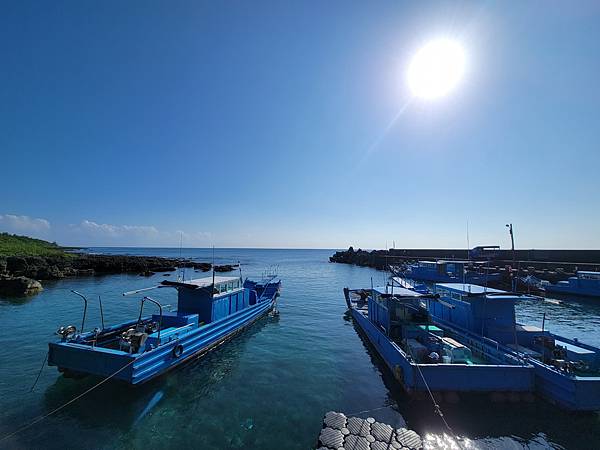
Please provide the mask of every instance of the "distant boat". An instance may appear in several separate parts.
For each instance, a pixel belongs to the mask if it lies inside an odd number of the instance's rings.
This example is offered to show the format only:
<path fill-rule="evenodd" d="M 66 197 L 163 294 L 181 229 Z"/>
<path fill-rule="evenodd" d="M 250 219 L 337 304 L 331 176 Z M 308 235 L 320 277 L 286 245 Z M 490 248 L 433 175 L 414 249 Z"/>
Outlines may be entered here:
<path fill-rule="evenodd" d="M 600 349 L 576 340 L 557 335 L 536 326 L 518 324 L 515 317 L 515 302 L 525 296 L 471 284 L 456 283 L 436 284 L 433 291 L 440 296 L 440 301 L 428 300 L 428 309 L 436 326 L 449 328 L 459 333 L 466 333 L 470 335 L 478 335 L 480 339 L 493 343 L 499 349 L 524 360 L 535 368 L 535 389 L 538 394 L 566 409 L 578 411 L 593 411 L 600 410 Z"/>
<path fill-rule="evenodd" d="M 521 358 L 497 348 L 494 342 L 484 340 L 472 333 L 460 331 L 433 323 L 427 308 L 427 302 L 435 303 L 441 301 L 437 295 L 423 294 L 410 289 L 390 285 L 383 287 L 375 287 L 368 289 L 344 289 L 346 303 L 358 327 L 378 353 L 405 390 L 410 393 L 422 391 L 484 393 L 532 393 L 534 378 L 533 367 Z"/>
<path fill-rule="evenodd" d="M 120 380 L 133 385 L 141 384 L 205 353 L 223 343 L 273 309 L 280 291 L 281 281 L 273 275 L 259 282 L 237 277 L 215 276 L 184 281 L 163 281 L 157 286 L 128 293 L 133 294 L 152 289 L 170 287 L 178 291 L 178 307 L 176 312 L 163 312 L 162 304 L 147 296 L 141 299 L 139 317 L 134 320 L 87 332 L 83 331 L 87 306 L 87 301 L 83 295 L 85 306 L 81 329 L 77 330 L 75 326 L 61 327 L 57 332 L 61 337 L 59 341 L 49 343 L 48 365 L 55 366 L 67 376 L 81 376 L 90 374 Z M 145 303 L 152 303 L 159 312 L 145 317 L 143 311 Z"/>
<path fill-rule="evenodd" d="M 490 282 L 496 282 L 502 280 L 502 274 L 497 272 L 491 273 L 488 272 L 485 263 L 481 262 L 459 260 L 445 261 L 441 260 L 439 261 L 419 261 L 416 263 L 409 264 L 404 273 L 405 277 L 415 280 L 440 283 L 449 282 L 461 282 L 479 284 L 484 285 Z"/>
<path fill-rule="evenodd" d="M 560 281 L 555 284 L 553 284 L 545 280 L 541 282 L 540 287 L 547 292 L 556 293 L 571 294 L 581 296 L 600 297 L 600 272 L 586 271 L 578 271 L 575 277 L 571 277 L 564 281 Z"/>

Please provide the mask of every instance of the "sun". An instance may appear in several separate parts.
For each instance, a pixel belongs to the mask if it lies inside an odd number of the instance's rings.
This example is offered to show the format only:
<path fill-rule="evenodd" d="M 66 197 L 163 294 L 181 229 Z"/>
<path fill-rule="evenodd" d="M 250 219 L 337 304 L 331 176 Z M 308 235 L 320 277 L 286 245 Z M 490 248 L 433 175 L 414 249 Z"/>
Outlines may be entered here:
<path fill-rule="evenodd" d="M 427 99 L 434 99 L 444 96 L 454 89 L 461 80 L 465 72 L 466 60 L 465 51 L 459 43 L 450 39 L 438 39 L 428 43 L 417 51 L 409 65 L 407 79 L 410 90 L 416 97 Z"/>

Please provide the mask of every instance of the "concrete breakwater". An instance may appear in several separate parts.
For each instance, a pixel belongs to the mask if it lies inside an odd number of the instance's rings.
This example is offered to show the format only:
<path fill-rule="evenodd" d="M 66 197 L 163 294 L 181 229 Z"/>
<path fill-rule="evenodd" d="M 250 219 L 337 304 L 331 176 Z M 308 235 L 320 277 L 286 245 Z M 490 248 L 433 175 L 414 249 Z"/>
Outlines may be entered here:
<path fill-rule="evenodd" d="M 65 256 L 16 256 L 0 257 L 0 295 L 17 296 L 35 294 L 41 290 L 43 285 L 38 281 L 59 279 L 68 277 L 126 273 L 137 273 L 141 275 L 148 276 L 158 272 L 172 272 L 181 267 L 191 268 L 204 272 L 209 271 L 212 267 L 211 263 L 158 257 L 115 255 L 69 254 Z M 232 270 L 236 267 L 229 265 L 215 267 L 215 271 L 227 272 Z"/>
<path fill-rule="evenodd" d="M 504 275 L 502 284 L 510 284 L 513 277 L 522 277 L 530 275 L 553 282 L 564 280 L 574 275 L 577 270 L 600 270 L 600 250 L 515 250 L 514 255 L 511 250 L 496 250 L 489 253 L 486 259 L 481 258 L 486 264 L 478 265 L 477 270 L 481 271 L 498 272 Z M 356 250 L 351 247 L 345 251 L 339 251 L 330 257 L 330 262 L 352 264 L 360 266 L 371 267 L 381 270 L 387 269 L 391 265 L 398 266 L 420 260 L 467 260 L 470 255 L 467 249 L 401 249 L 375 250 L 369 251 L 360 249 Z"/>

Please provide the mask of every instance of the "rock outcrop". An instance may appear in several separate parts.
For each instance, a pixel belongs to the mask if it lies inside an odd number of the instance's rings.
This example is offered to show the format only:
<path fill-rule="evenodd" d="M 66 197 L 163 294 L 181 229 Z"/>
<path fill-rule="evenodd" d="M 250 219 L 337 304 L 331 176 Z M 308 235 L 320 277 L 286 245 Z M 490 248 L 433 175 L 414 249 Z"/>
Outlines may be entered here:
<path fill-rule="evenodd" d="M 0 295 L 5 296 L 10 296 L 10 297 L 34 295 L 43 290 L 43 288 L 40 282 L 36 280 L 22 276 L 13 277 L 11 276 L 0 276 Z"/>
<path fill-rule="evenodd" d="M 149 276 L 161 272 L 173 272 L 179 267 L 192 268 L 204 272 L 208 271 L 213 267 L 210 263 L 149 256 L 107 255 L 79 254 L 68 254 L 55 256 L 16 256 L 0 257 L 0 295 L 15 296 L 32 295 L 42 290 L 42 285 L 37 280 L 52 280 L 76 276 L 86 276 L 106 274 L 133 273 Z M 235 266 L 223 266 L 222 271 L 230 271 Z"/>
<path fill-rule="evenodd" d="M 217 272 L 223 273 L 226 272 L 230 272 L 234 270 L 239 266 L 235 265 L 215 265 L 214 269 L 216 273 Z"/>
<path fill-rule="evenodd" d="M 331 262 L 350 264 L 367 267 L 372 267 L 378 269 L 385 269 L 389 263 L 387 258 L 388 252 L 384 250 L 378 250 L 368 251 L 360 249 L 355 251 L 353 247 L 349 247 L 348 251 L 339 251 L 329 258 Z"/>

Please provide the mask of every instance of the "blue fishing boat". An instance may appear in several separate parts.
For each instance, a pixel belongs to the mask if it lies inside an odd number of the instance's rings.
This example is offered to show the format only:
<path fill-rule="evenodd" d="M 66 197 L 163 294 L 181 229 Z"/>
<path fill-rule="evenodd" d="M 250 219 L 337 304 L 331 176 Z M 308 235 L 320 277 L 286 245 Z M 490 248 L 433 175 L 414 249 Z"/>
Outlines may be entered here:
<path fill-rule="evenodd" d="M 593 297 L 600 297 L 600 272 L 588 271 L 578 271 L 575 277 L 571 277 L 564 281 L 553 284 L 545 280 L 541 281 L 540 286 L 544 291 L 554 293 Z"/>
<path fill-rule="evenodd" d="M 82 325 L 79 330 L 73 325 L 59 328 L 60 340 L 49 343 L 48 365 L 55 366 L 67 376 L 80 376 L 89 374 L 120 380 L 133 385 L 138 385 L 158 376 L 215 348 L 275 308 L 280 289 L 281 281 L 273 275 L 259 282 L 248 280 L 242 281 L 241 277 L 214 276 L 184 281 L 163 281 L 160 285 L 123 294 L 135 294 L 152 289 L 173 288 L 177 290 L 177 312 L 165 312 L 159 302 L 147 296 L 141 298 L 139 316 L 134 320 L 85 332 L 84 327 L 88 300 L 80 294 L 85 303 Z M 151 303 L 157 310 L 156 314 L 144 316 L 144 306 Z"/>
<path fill-rule="evenodd" d="M 567 409 L 577 411 L 593 411 L 600 410 L 600 349 L 583 343 L 576 339 L 571 339 L 551 333 L 545 329 L 530 325 L 517 324 L 515 312 L 515 302 L 524 296 L 471 284 L 450 283 L 435 285 L 434 292 L 439 296 L 439 300 L 427 299 L 427 309 L 436 325 L 460 334 L 477 335 L 479 339 L 490 343 L 498 349 L 525 361 L 535 369 L 535 390 L 542 397 Z"/>
<path fill-rule="evenodd" d="M 482 262 L 453 260 L 449 261 L 419 261 L 415 263 L 409 264 L 404 272 L 404 276 L 413 280 L 441 283 L 439 282 L 465 282 L 485 285 L 491 282 L 497 282 L 502 280 L 502 274 L 495 272 L 490 273 L 487 269 L 486 264 Z"/>
<path fill-rule="evenodd" d="M 419 293 L 411 289 L 392 285 L 352 290 L 345 288 L 344 293 L 348 308 L 358 328 L 366 337 L 407 392 L 415 393 L 420 391 L 486 393 L 530 393 L 533 389 L 534 374 L 533 367 L 521 358 L 500 349 L 493 342 L 481 339 L 473 333 L 459 331 L 432 323 L 427 307 L 427 302 L 435 303 L 441 301 L 437 295 Z"/>

